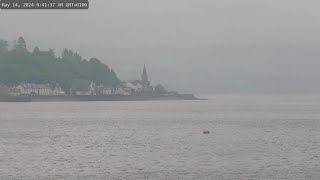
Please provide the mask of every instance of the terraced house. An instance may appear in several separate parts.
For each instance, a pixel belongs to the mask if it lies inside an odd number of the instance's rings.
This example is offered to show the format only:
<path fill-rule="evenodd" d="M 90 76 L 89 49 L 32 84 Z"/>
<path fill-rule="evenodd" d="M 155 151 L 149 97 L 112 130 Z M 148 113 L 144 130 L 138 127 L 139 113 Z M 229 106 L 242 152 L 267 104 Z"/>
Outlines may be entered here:
<path fill-rule="evenodd" d="M 62 90 L 60 86 L 56 84 L 57 85 L 45 84 L 38 84 L 22 83 L 24 84 L 20 84 L 12 88 L 10 88 L 10 95 L 18 96 L 21 95 L 41 96 L 54 96 L 63 95 L 65 94 Z"/>

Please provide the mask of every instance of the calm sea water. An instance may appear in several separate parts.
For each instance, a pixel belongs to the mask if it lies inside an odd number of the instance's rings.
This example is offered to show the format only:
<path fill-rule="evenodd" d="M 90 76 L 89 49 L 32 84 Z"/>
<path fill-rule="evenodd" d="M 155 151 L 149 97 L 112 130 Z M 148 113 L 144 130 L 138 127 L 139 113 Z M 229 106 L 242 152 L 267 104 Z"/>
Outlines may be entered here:
<path fill-rule="evenodd" d="M 320 179 L 320 96 L 264 96 L 211 96 L 209 101 L 159 101 L 137 102 L 70 102 L 18 103 L 0 103 L 0 179 L 179 179 Z M 209 135 L 202 134 L 205 129 L 211 130 Z"/>

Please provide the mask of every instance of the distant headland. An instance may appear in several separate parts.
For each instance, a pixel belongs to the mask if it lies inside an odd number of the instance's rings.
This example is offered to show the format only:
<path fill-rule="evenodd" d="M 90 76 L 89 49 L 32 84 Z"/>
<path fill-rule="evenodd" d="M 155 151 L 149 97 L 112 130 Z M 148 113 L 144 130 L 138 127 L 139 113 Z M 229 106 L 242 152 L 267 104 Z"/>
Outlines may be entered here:
<path fill-rule="evenodd" d="M 194 100 L 198 99 L 191 94 L 180 94 L 176 92 L 169 92 L 160 84 L 153 87 L 149 81 L 146 65 L 144 64 L 140 80 L 128 80 L 124 81 L 119 79 L 113 69 L 111 69 L 96 58 L 92 58 L 88 60 L 84 59 L 78 54 L 68 49 L 64 49 L 60 57 L 57 57 L 52 49 L 46 51 L 42 51 L 36 46 L 31 53 L 27 48 L 27 44 L 23 37 L 19 37 L 10 48 L 8 41 L 0 39 L 0 101 L 93 101 L 108 101 L 161 100 L 179 99 L 188 100 Z"/>

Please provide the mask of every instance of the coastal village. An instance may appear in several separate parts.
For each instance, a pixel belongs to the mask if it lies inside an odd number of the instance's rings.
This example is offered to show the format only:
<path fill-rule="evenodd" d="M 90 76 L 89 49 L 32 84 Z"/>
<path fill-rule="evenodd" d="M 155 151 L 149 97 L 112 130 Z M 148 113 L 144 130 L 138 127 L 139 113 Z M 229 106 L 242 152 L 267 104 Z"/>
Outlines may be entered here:
<path fill-rule="evenodd" d="M 132 80 L 124 81 L 119 85 L 115 87 L 107 87 L 101 84 L 97 85 L 96 83 L 92 81 L 87 85 L 87 90 L 83 91 L 74 91 L 74 95 L 80 96 L 84 96 L 109 95 L 122 95 L 127 96 L 135 94 L 148 93 L 152 93 L 154 90 L 150 83 L 148 79 L 148 75 L 147 73 L 146 66 L 144 65 L 142 74 L 140 80 Z M 24 83 L 20 83 L 12 87 L 8 87 L 0 83 L 0 95 L 19 96 L 64 96 L 69 93 L 64 92 L 59 84 L 38 84 Z"/>

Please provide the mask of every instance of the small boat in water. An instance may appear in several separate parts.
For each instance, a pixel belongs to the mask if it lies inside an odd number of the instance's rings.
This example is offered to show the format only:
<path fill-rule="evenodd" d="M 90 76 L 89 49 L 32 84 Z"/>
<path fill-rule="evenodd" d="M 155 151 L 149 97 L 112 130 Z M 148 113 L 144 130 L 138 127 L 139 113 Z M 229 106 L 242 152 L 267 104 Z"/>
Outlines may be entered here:
<path fill-rule="evenodd" d="M 210 134 L 210 131 L 209 130 L 205 130 L 204 129 L 203 134 Z"/>

